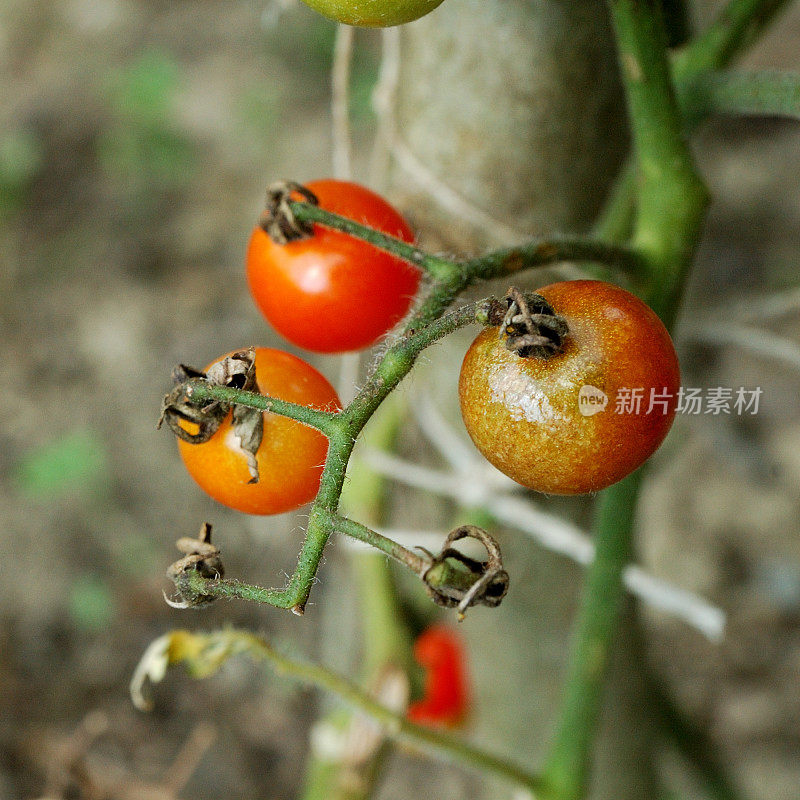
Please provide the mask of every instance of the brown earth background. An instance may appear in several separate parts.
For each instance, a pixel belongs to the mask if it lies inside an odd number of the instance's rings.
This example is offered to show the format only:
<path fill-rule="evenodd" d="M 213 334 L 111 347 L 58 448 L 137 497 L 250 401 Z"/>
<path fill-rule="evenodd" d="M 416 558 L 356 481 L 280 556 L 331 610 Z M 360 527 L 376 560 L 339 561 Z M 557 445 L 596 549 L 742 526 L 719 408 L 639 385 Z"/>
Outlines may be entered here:
<path fill-rule="evenodd" d="M 131 0 L 0 0 L 0 391 L 0 798 L 84 798 L 69 767 L 77 762 L 113 798 L 170 798 L 176 758 L 199 750 L 204 755 L 177 795 L 186 798 L 291 798 L 298 794 L 310 725 L 328 700 L 237 660 L 210 681 L 193 681 L 176 669 L 156 691 L 156 710 L 146 716 L 132 708 L 126 685 L 146 644 L 172 627 L 213 628 L 227 623 L 260 631 L 291 652 L 352 669 L 352 600 L 347 591 L 347 554 L 332 543 L 305 619 L 239 602 L 219 603 L 204 612 L 177 611 L 163 603 L 164 569 L 175 558 L 174 539 L 195 533 L 203 519 L 215 523 L 229 574 L 263 585 L 280 585 L 294 564 L 303 514 L 262 519 L 242 517 L 204 497 L 182 470 L 170 434 L 154 428 L 173 364 L 201 364 L 247 343 L 287 347 L 263 322 L 248 297 L 243 272 L 244 249 L 267 183 L 279 176 L 305 180 L 330 173 L 329 74 L 335 26 L 294 3 Z M 691 719 L 707 732 L 746 798 L 794 800 L 800 795 L 800 298 L 800 127 L 789 122 L 717 120 L 705 126 L 695 140 L 698 159 L 715 197 L 677 340 L 687 386 L 759 386 L 764 390 L 758 416 L 681 418 L 654 464 L 641 509 L 640 558 L 652 572 L 713 599 L 730 614 L 726 640 L 713 645 L 681 623 L 647 612 L 647 660 Z M 479 610 L 464 625 L 477 701 L 469 736 L 524 762 L 550 733 L 528 720 L 557 701 L 564 638 L 548 639 L 536 626 L 544 613 L 568 626 L 581 571 L 574 568 L 569 582 L 546 602 L 518 589 L 497 611 Z M 379 797 L 512 797 L 511 791 L 459 770 L 401 752 L 391 760 Z M 374 122 L 369 99 L 379 63 L 378 35 L 364 32 L 356 39 L 351 110 L 355 145 L 369 144 Z M 746 60 L 750 67 L 800 69 L 800 9 L 786 14 Z M 428 387 L 454 422 L 455 367 L 467 340 L 457 340 L 429 355 L 407 393 Z M 435 498 L 400 490 L 393 495 L 392 518 L 403 528 L 446 529 L 456 517 L 454 507 Z M 497 529 L 515 585 L 536 582 L 559 557 L 542 555 L 535 574 L 522 570 L 531 543 L 512 530 Z M 676 779 L 687 798 L 701 795 L 666 746 L 659 769 Z M 400 451 L 439 466 L 412 420 Z M 552 666 L 550 684 L 531 687 L 525 669 L 532 648 Z M 587 502 L 537 499 L 540 506 L 586 524 Z M 311 361 L 335 381 L 338 360 L 316 356 Z M 452 236 L 428 234 L 429 242 L 456 249 Z M 707 20 L 716 3 L 697 5 L 697 23 Z M 782 353 L 764 352 L 772 334 L 782 339 Z M 366 157 L 356 156 L 355 175 L 365 172 Z"/>

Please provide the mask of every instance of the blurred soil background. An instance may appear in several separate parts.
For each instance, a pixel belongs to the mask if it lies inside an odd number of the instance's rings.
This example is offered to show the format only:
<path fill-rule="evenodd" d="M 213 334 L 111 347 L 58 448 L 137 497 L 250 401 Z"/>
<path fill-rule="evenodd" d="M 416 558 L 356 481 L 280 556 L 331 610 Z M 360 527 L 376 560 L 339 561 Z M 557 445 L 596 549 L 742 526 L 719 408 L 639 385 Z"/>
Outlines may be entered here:
<path fill-rule="evenodd" d="M 192 681 L 177 670 L 157 690 L 154 712 L 135 712 L 126 687 L 139 657 L 152 640 L 173 627 L 243 626 L 264 633 L 291 652 L 348 665 L 340 643 L 352 636 L 343 551 L 332 545 L 305 618 L 235 601 L 197 612 L 172 610 L 163 602 L 164 570 L 177 556 L 173 541 L 213 522 L 229 575 L 264 585 L 280 585 L 295 563 L 303 514 L 262 519 L 242 517 L 207 500 L 182 470 L 171 434 L 154 428 L 171 369 L 178 361 L 201 366 L 223 352 L 253 343 L 289 348 L 267 328 L 248 297 L 243 271 L 244 250 L 267 183 L 279 176 L 305 180 L 330 173 L 329 73 L 335 27 L 298 4 L 283 3 L 134 0 L 0 0 L 0 391 L 0 798 L 293 798 L 298 792 L 310 726 L 321 704 L 317 695 L 237 660 L 211 681 Z M 726 640 L 714 645 L 679 622 L 646 612 L 649 663 L 693 722 L 707 732 L 746 797 L 791 800 L 800 787 L 800 304 L 800 126 L 781 122 L 718 120 L 703 127 L 695 150 L 716 198 L 678 336 L 686 386 L 762 387 L 759 415 L 682 417 L 654 463 L 642 509 L 641 558 L 653 572 L 712 599 L 730 613 Z M 513 729 L 521 761 L 548 733 L 526 726 L 525 697 L 513 683 L 524 685 L 525 652 L 502 632 L 525 630 L 539 609 L 514 592 L 499 610 L 478 612 L 463 627 L 473 657 L 477 738 L 498 749 L 492 731 Z M 411 797 L 447 776 L 445 797 L 512 797 L 506 786 L 487 792 L 477 777 L 406 756 L 392 764 L 381 798 Z M 378 71 L 378 35 L 357 36 L 351 109 L 356 141 L 368 142 L 373 122 L 369 95 Z M 786 14 L 746 61 L 749 66 L 800 69 L 800 11 Z M 403 527 L 446 527 L 454 508 L 417 493 L 396 496 L 392 514 Z M 456 356 L 430 356 L 416 387 L 438 369 L 435 393 L 448 385 L 454 398 Z M 586 523 L 586 502 L 537 500 L 543 506 Z M 553 704 L 564 654 L 551 643 L 522 634 L 518 641 L 553 650 Z M 500 530 L 513 580 L 515 555 L 532 544 Z M 430 449 L 411 424 L 404 452 Z M 339 367 L 335 358 L 311 358 L 335 382 Z M 659 767 L 675 775 L 685 773 L 673 752 Z M 560 612 L 568 625 L 573 593 L 569 586 Z M 697 9 L 702 22 L 716 5 L 708 2 Z M 781 338 L 780 354 L 769 349 L 771 333 Z"/>

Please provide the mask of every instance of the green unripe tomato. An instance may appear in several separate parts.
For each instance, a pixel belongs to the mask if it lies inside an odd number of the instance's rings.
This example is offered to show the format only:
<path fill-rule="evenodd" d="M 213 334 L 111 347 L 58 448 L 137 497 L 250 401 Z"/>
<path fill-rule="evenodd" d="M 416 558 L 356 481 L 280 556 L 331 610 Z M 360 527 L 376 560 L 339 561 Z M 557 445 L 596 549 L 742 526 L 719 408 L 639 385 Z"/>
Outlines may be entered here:
<path fill-rule="evenodd" d="M 303 0 L 306 4 L 319 13 L 335 21 L 349 25 L 364 27 L 389 27 L 403 24 L 416 20 L 434 10 L 443 0 Z"/>

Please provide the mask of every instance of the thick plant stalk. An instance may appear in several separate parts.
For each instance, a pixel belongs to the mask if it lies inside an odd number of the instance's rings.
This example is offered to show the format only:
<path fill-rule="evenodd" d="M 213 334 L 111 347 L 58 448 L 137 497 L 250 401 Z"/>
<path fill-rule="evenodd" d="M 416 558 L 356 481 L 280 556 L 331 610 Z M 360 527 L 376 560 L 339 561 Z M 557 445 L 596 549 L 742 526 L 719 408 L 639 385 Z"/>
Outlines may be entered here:
<path fill-rule="evenodd" d="M 399 138 L 440 181 L 509 227 L 526 234 L 580 230 L 593 221 L 628 150 L 628 124 L 605 2 L 569 2 L 449 0 L 436 13 L 403 30 L 403 59 L 397 129 Z M 518 713 L 503 718 L 479 720 L 477 736 L 513 749 L 530 740 L 526 732 L 552 729 L 562 672 L 553 661 L 553 649 L 566 649 L 577 576 L 570 565 L 517 541 L 502 543 L 518 574 L 530 576 L 506 602 L 520 603 L 513 613 L 530 615 L 499 626 L 495 620 L 474 619 L 464 633 L 475 640 L 476 673 L 492 674 L 494 653 L 508 651 L 510 637 L 524 654 L 520 662 L 509 661 L 503 676 L 505 691 L 496 701 L 519 703 Z M 605 800 L 651 800 L 655 793 L 647 766 L 623 754 L 639 752 L 642 731 L 631 734 L 614 720 L 637 715 L 642 703 L 624 674 L 618 680 L 617 704 L 609 713 L 601 745 L 638 767 L 626 776 L 599 772 L 593 797 Z M 472 252 L 513 243 L 501 227 L 478 230 L 470 219 L 462 223 L 436 195 L 432 196 L 408 170 L 398 166 L 394 173 L 394 193 L 432 232 L 447 231 L 444 246 Z M 537 764 L 545 757 L 538 737 L 531 744 L 530 763 Z M 446 356 L 458 364 L 463 351 Z"/>
<path fill-rule="evenodd" d="M 499 223 L 480 230 L 457 209 L 444 204 L 446 192 L 430 192 L 406 158 L 400 158 L 394 177 L 394 194 L 430 231 L 441 232 L 451 246 L 474 251 L 509 242 L 504 228 L 511 227 L 524 236 L 548 231 L 585 229 L 592 221 L 627 148 L 626 120 L 605 3 L 600 0 L 510 0 L 488 3 L 481 0 L 448 0 L 436 12 L 403 29 L 396 137 L 400 144 L 432 177 Z"/>
<path fill-rule="evenodd" d="M 612 0 L 611 7 L 628 102 L 638 173 L 638 213 L 633 237 L 646 260 L 651 283 L 649 301 L 669 326 L 676 316 L 681 289 L 699 239 L 708 199 L 707 189 L 697 174 L 684 134 L 684 126 L 674 89 L 659 4 L 637 0 Z M 597 556 L 587 575 L 555 742 L 544 771 L 549 795 L 560 800 L 579 800 L 586 796 L 591 757 L 597 729 L 607 668 L 623 595 L 622 570 L 632 553 L 635 510 L 641 476 L 641 470 L 602 494 L 595 528 Z"/>

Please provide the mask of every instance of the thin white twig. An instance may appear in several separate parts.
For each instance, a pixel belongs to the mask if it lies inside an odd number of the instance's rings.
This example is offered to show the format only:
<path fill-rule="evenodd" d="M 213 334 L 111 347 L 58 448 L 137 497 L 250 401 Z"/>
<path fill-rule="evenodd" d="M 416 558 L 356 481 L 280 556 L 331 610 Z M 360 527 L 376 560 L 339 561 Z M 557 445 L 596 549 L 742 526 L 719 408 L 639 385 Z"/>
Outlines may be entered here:
<path fill-rule="evenodd" d="M 726 615 L 723 610 L 711 604 L 703 598 L 689 591 L 649 575 L 637 565 L 629 565 L 624 572 L 625 585 L 631 593 L 645 599 L 651 606 L 681 619 L 701 632 L 712 642 L 719 642 L 723 640 L 726 623 Z"/>
<path fill-rule="evenodd" d="M 717 323 L 712 325 L 689 327 L 680 331 L 681 338 L 704 342 L 720 346 L 729 344 L 752 352 L 761 356 L 784 362 L 796 369 L 800 369 L 800 346 L 792 340 L 778 336 L 770 331 L 727 323 Z"/>
<path fill-rule="evenodd" d="M 331 78 L 332 153 L 332 165 L 334 177 L 346 180 L 351 179 L 351 141 L 349 119 L 349 89 L 353 42 L 353 27 L 346 25 L 338 24 L 336 31 Z"/>
<path fill-rule="evenodd" d="M 501 496 L 489 500 L 485 506 L 487 511 L 498 521 L 521 529 L 548 549 L 566 556 L 584 566 L 590 565 L 594 557 L 594 545 L 586 534 L 575 526 L 561 518 L 538 509 L 530 503 L 520 498 Z"/>
<path fill-rule="evenodd" d="M 376 116 L 377 122 L 369 169 L 370 183 L 376 190 L 381 191 L 385 189 L 391 153 L 391 148 L 395 133 L 395 109 L 401 62 L 400 27 L 381 28 L 381 60 L 378 78 L 372 93 L 372 105 Z"/>
<path fill-rule="evenodd" d="M 531 504 L 523 500 L 509 497 L 498 497 L 490 500 L 484 508 L 499 521 L 522 530 L 548 549 L 565 555 L 585 566 L 593 562 L 595 551 L 595 545 L 584 532 L 559 518 L 537 509 Z M 675 586 L 648 573 L 639 566 L 631 564 L 626 567 L 622 576 L 627 590 L 653 607 L 677 617 L 699 630 L 709 639 L 716 642 L 723 638 L 725 623 L 725 612 L 694 593 Z"/>
<path fill-rule="evenodd" d="M 359 351 L 344 353 L 340 356 L 339 365 L 338 392 L 342 407 L 347 407 L 356 395 L 358 390 L 357 385 L 361 363 Z"/>
<path fill-rule="evenodd" d="M 457 470 L 464 470 L 464 465 L 474 461 L 474 452 L 444 419 L 430 396 L 427 392 L 419 392 L 414 405 L 415 416 L 422 431 L 431 443 L 450 466 Z"/>
<path fill-rule="evenodd" d="M 395 136 L 392 143 L 392 154 L 400 167 L 445 210 L 454 216 L 458 217 L 483 230 L 497 243 L 505 245 L 530 238 L 530 234 L 512 228 L 471 203 L 432 173 L 414 154 L 404 142 Z"/>
<path fill-rule="evenodd" d="M 450 497 L 462 504 L 482 507 L 498 521 L 522 530 L 546 548 L 570 558 L 582 565 L 588 565 L 594 558 L 595 548 L 590 538 L 581 530 L 560 518 L 538 509 L 527 501 L 504 494 L 488 491 L 483 481 L 470 481 L 465 474 L 450 474 L 411 463 L 382 451 L 370 450 L 364 453 L 365 460 L 378 472 L 408 485 Z M 636 565 L 629 565 L 624 572 L 625 587 L 632 593 L 651 606 L 681 619 L 713 641 L 719 641 L 723 636 L 725 624 L 725 613 L 696 594 L 679 588 L 649 574 Z"/>

